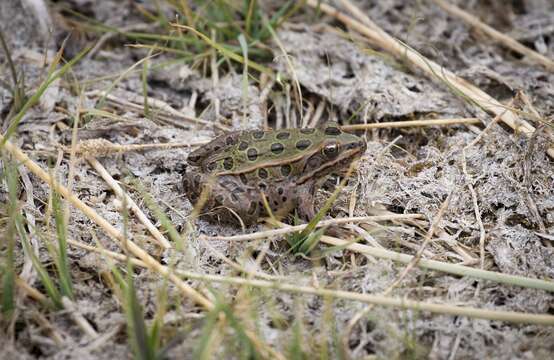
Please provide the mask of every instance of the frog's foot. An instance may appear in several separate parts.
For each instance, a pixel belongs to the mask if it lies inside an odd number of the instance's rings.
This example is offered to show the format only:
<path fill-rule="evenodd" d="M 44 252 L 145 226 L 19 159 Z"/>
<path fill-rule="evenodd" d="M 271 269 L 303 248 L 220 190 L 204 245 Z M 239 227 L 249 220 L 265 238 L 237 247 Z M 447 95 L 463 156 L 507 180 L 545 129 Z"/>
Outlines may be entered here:
<path fill-rule="evenodd" d="M 297 203 L 298 214 L 301 218 L 305 220 L 310 221 L 315 217 L 316 213 L 314 205 L 314 185 L 302 185 L 298 190 L 298 205 Z"/>

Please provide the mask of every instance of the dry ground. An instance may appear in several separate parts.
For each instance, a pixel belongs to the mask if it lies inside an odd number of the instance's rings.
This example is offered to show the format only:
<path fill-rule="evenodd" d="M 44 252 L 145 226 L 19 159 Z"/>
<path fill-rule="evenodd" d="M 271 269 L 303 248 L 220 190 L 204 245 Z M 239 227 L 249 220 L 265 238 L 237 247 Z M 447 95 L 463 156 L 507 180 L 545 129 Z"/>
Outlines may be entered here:
<path fill-rule="evenodd" d="M 504 47 L 482 31 L 467 26 L 459 17 L 448 15 L 434 1 L 396 0 L 356 3 L 382 29 L 489 94 L 538 130 L 530 136 L 514 130 L 446 82 L 410 64 L 407 58 L 390 56 L 384 48 L 369 45 L 357 31 L 350 31 L 344 23 L 304 4 L 260 43 L 251 45 L 249 56 L 272 72 L 270 76 L 250 67 L 250 77 L 244 77 L 244 66 L 181 29 L 172 28 L 166 21 L 175 21 L 180 1 L 47 0 L 54 33 L 43 31 L 49 20 L 28 1 L 4 0 L 0 2 L 0 24 L 19 75 L 24 74 L 25 90 L 31 96 L 46 77 L 48 65 L 70 31 L 63 57 L 69 60 L 90 44 L 102 42 L 48 88 L 38 103 L 27 111 L 10 141 L 74 192 L 83 201 L 117 229 L 124 230 L 157 261 L 177 269 L 232 278 L 250 276 L 285 283 L 388 296 L 465 307 L 554 315 L 554 294 L 549 291 L 456 275 L 415 266 L 390 289 L 407 265 L 347 248 L 319 244 L 310 255 L 293 255 L 281 236 L 255 241 L 206 240 L 200 236 L 227 236 L 263 230 L 262 225 L 244 230 L 191 218 L 192 206 L 184 195 L 181 180 L 190 147 L 112 152 L 104 146 L 87 149 L 124 188 L 159 230 L 168 233 L 159 209 L 181 235 L 183 243 L 165 250 L 152 242 L 147 229 L 132 213 L 127 217 L 121 198 L 79 152 L 70 160 L 71 141 L 104 139 L 116 144 L 189 143 L 208 140 L 225 129 L 300 126 L 333 119 L 344 125 L 438 118 L 478 118 L 478 124 L 358 130 L 368 140 L 368 151 L 327 216 L 332 218 L 392 214 L 423 214 L 420 220 L 350 223 L 341 232 L 341 239 L 412 255 L 422 250 L 422 258 L 552 282 L 554 278 L 554 161 L 546 152 L 553 145 L 554 70 Z M 364 312 L 368 304 L 355 301 L 190 279 L 185 283 L 228 312 L 226 321 L 201 307 L 155 271 L 135 267 L 133 281 L 148 326 L 161 312 L 161 341 L 170 359 L 193 358 L 202 350 L 207 357 L 236 358 L 247 356 L 237 350 L 249 343 L 240 333 L 247 330 L 260 342 L 253 347 L 262 354 L 267 345 L 285 357 L 367 358 L 500 359 L 548 359 L 554 352 L 554 327 L 376 306 Z M 112 359 L 133 357 L 125 302 L 107 257 L 75 246 L 67 246 L 76 309 L 93 330 L 92 335 L 67 309 L 46 307 L 18 287 L 15 313 L 1 319 L 0 358 Z M 554 59 L 554 3 L 548 0 L 455 1 L 494 28 L 550 59 Z M 56 268 L 45 244 L 56 239 L 50 186 L 19 163 L 19 206 L 29 237 L 46 269 L 56 278 Z M 122 252 L 111 237 L 80 210 L 70 205 L 66 225 L 67 239 Z M 0 57 L 0 103 L 2 134 L 13 118 L 12 78 L 4 51 Z M 0 254 L 0 266 L 5 266 L 10 222 L 7 179 L 3 175 L 0 192 Z M 45 289 L 17 239 L 14 265 L 23 282 L 46 295 Z M 129 32 L 190 37 L 199 43 L 183 45 L 170 40 L 133 37 Z M 235 54 L 245 55 L 236 37 L 223 38 L 216 30 L 214 39 L 234 47 Z M 259 11 L 271 17 L 284 2 L 261 2 Z M 338 178 L 331 178 L 318 195 L 320 206 L 334 189 Z M 190 2 L 193 13 L 208 17 L 208 2 Z M 220 1 L 221 5 L 242 9 L 243 2 Z M 172 107 L 174 112 L 159 109 L 157 99 Z M 5 166 L 11 157 L 4 148 L 0 161 Z M 128 33 L 118 36 L 99 24 Z M 149 97 L 148 111 L 144 111 L 145 88 Z M 359 315 L 359 320 L 348 330 L 348 324 Z M 236 21 L 241 30 L 246 22 Z"/>

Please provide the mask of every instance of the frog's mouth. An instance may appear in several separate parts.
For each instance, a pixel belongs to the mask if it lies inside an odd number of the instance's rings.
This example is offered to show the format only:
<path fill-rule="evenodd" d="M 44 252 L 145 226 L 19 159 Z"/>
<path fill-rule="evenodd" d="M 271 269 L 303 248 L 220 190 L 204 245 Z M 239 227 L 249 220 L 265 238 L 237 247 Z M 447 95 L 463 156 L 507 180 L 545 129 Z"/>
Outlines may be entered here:
<path fill-rule="evenodd" d="M 306 174 L 299 178 L 296 182 L 297 185 L 300 185 L 313 178 L 322 177 L 329 173 L 331 173 L 333 169 L 340 169 L 344 168 L 348 166 L 354 161 L 360 157 L 366 149 L 365 142 L 362 144 L 350 149 L 344 151 L 334 159 L 326 162 L 316 169 Z"/>

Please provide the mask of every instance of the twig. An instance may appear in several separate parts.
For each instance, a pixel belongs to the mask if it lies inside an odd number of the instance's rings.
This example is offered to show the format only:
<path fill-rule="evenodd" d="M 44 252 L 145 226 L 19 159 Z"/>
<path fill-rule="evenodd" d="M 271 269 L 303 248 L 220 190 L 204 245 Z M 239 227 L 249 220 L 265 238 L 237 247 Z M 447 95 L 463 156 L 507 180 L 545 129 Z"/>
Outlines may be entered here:
<path fill-rule="evenodd" d="M 427 246 L 433 237 L 436 231 L 436 229 L 445 212 L 448 207 L 452 193 L 452 191 L 442 204 L 430 226 L 423 242 L 420 246 L 415 255 L 392 284 L 391 284 L 380 294 L 383 296 L 388 296 L 392 291 L 407 275 L 419 262 Z M 349 321 L 342 337 L 343 344 L 347 344 L 351 332 L 356 323 L 363 317 L 371 311 L 374 305 L 371 304 L 353 316 Z"/>
<path fill-rule="evenodd" d="M 82 314 L 80 314 L 76 308 L 74 303 L 67 297 L 62 297 L 62 301 L 64 309 L 68 311 L 73 320 L 90 339 L 94 339 L 98 337 L 98 334 L 91 325 L 86 318 L 84 318 Z"/>
<path fill-rule="evenodd" d="M 464 175 L 465 181 L 469 189 L 472 199 L 475 217 L 479 227 L 480 232 L 479 241 L 480 264 L 480 268 L 483 269 L 484 265 L 485 249 L 484 249 L 486 237 L 486 233 L 481 217 L 480 210 L 478 205 L 477 194 L 474 188 L 472 179 L 467 170 L 466 151 L 465 147 L 462 151 L 462 170 Z"/>
<path fill-rule="evenodd" d="M 440 126 L 445 126 L 466 124 L 480 124 L 483 122 L 477 118 L 454 118 L 452 119 L 427 119 L 407 121 L 402 121 L 377 123 L 363 124 L 345 125 L 341 126 L 342 130 L 350 131 L 357 130 L 364 130 L 378 128 L 390 128 L 413 127 Z"/>
<path fill-rule="evenodd" d="M 15 280 L 17 286 L 30 297 L 38 301 L 43 302 L 47 302 L 48 300 L 45 295 L 44 295 L 39 291 L 32 287 L 22 278 L 18 276 Z"/>
<path fill-rule="evenodd" d="M 459 18 L 468 24 L 478 29 L 500 43 L 502 45 L 522 55 L 526 56 L 544 67 L 548 70 L 554 72 L 554 61 L 539 53 L 527 47 L 505 34 L 500 32 L 488 25 L 484 23 L 475 16 L 452 4 L 450 4 L 443 0 L 431 0 L 452 16 Z"/>
<path fill-rule="evenodd" d="M 181 147 L 187 147 L 200 146 L 208 143 L 210 140 L 190 142 L 168 143 L 135 144 L 127 144 L 123 145 L 114 143 L 102 138 L 85 140 L 78 143 L 75 150 L 76 154 L 89 157 L 101 157 L 125 152 L 149 150 L 154 149 L 169 149 Z M 67 147 L 62 146 L 61 148 L 65 151 L 70 151 Z"/>
<path fill-rule="evenodd" d="M 159 245 L 166 249 L 172 248 L 169 242 L 153 224 L 135 202 L 121 187 L 98 160 L 92 157 L 87 157 L 86 159 L 112 189 L 118 197 L 125 200 L 124 202 L 128 205 L 131 210 L 145 226 Z"/>
<path fill-rule="evenodd" d="M 285 234 L 302 230 L 308 226 L 308 224 L 301 224 L 303 225 L 289 226 L 283 228 L 264 231 L 248 234 L 229 236 L 215 236 L 213 237 L 205 236 L 201 237 L 206 240 L 244 241 L 250 241 Z M 417 219 L 422 219 L 425 217 L 420 214 L 396 214 L 392 215 L 369 216 L 359 217 L 354 217 L 334 219 L 320 221 L 317 225 L 317 227 L 323 227 L 331 225 L 338 225 L 353 222 L 387 221 L 394 220 Z"/>
<path fill-rule="evenodd" d="M 221 130 L 228 131 L 229 128 L 216 122 L 211 122 L 198 118 L 187 115 L 175 109 L 165 102 L 159 99 L 149 98 L 149 105 L 162 111 L 173 117 L 186 121 L 207 126 L 215 126 Z M 96 90 L 85 93 L 86 96 L 98 97 L 102 97 L 117 104 L 130 108 L 137 112 L 142 113 L 144 109 L 142 103 L 144 102 L 144 98 L 140 95 L 134 94 L 136 102 L 141 102 L 140 105 L 125 99 L 116 96 L 105 91 Z"/>
<path fill-rule="evenodd" d="M 434 260 L 424 259 L 420 259 L 416 266 L 423 268 L 463 276 L 467 276 L 512 285 L 545 290 L 545 291 L 554 292 L 554 282 L 540 279 L 529 278 L 525 277 L 478 269 L 456 264 L 451 264 Z M 413 259 L 413 255 L 404 254 L 388 250 L 350 242 L 330 236 L 322 236 L 320 241 L 329 245 L 336 246 L 367 255 L 390 260 L 406 264 L 410 263 Z"/>
<path fill-rule="evenodd" d="M 521 313 L 508 311 L 490 310 L 414 301 L 400 298 L 395 298 L 378 295 L 365 294 L 339 290 L 326 289 L 321 287 L 299 286 L 279 281 L 256 280 L 237 277 L 232 277 L 216 275 L 201 274 L 189 271 L 180 270 L 176 270 L 176 274 L 187 278 L 204 281 L 225 283 L 239 285 L 243 285 L 261 288 L 320 296 L 357 301 L 383 306 L 423 311 L 428 311 L 434 313 L 465 316 L 493 320 L 498 320 L 519 323 L 546 325 L 554 325 L 554 316 L 545 314 L 537 314 Z M 89 249 L 120 261 L 125 261 L 125 255 L 98 248 Z M 138 259 L 130 259 L 136 266 L 149 267 Z"/>
<path fill-rule="evenodd" d="M 436 231 L 438 225 L 449 205 L 452 192 L 451 192 L 442 204 L 439 210 L 430 226 L 423 242 L 413 258 L 404 269 L 395 281 L 386 289 L 384 293 L 387 294 L 391 292 L 405 277 L 415 266 L 417 266 L 425 249 L 433 237 Z"/>

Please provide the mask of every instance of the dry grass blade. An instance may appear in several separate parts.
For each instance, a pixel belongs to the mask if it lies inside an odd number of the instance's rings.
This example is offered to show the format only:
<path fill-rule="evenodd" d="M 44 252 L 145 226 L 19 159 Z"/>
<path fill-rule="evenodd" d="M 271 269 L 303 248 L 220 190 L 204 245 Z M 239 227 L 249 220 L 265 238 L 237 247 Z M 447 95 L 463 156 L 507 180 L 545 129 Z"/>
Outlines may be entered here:
<path fill-rule="evenodd" d="M 9 152 L 35 175 L 48 184 L 54 187 L 55 191 L 59 192 L 64 198 L 81 211 L 91 220 L 102 228 L 123 248 L 126 246 L 131 253 L 145 262 L 149 268 L 164 276 L 168 276 L 184 294 L 190 297 L 197 303 L 208 309 L 212 308 L 213 304 L 202 295 L 171 273 L 167 267 L 162 265 L 158 262 L 144 250 L 131 241 L 127 240 L 121 232 L 96 213 L 96 211 L 87 205 L 65 187 L 57 182 L 37 164 L 33 161 L 17 147 L 6 141 L 4 147 Z M 0 135 L 0 140 L 4 140 L 3 135 Z"/>
<path fill-rule="evenodd" d="M 316 227 L 321 227 L 344 224 L 352 222 L 370 222 L 381 221 L 404 220 L 424 219 L 425 217 L 420 214 L 395 214 L 391 215 L 368 216 L 360 217 L 353 217 L 325 220 L 317 223 Z M 245 241 L 248 241 L 261 239 L 274 236 L 281 235 L 303 230 L 309 225 L 307 224 L 301 224 L 303 225 L 288 226 L 278 229 L 263 231 L 250 234 L 237 235 L 233 236 L 217 236 L 211 237 L 205 236 L 201 237 L 205 240 Z"/>
<path fill-rule="evenodd" d="M 169 149 L 181 147 L 189 147 L 200 146 L 208 143 L 209 141 L 184 142 L 166 143 L 134 144 L 128 144 L 124 145 L 113 143 L 105 139 L 98 138 L 96 139 L 84 140 L 75 145 L 75 154 L 88 157 L 92 156 L 96 157 L 103 156 L 108 156 L 114 154 L 119 154 L 127 152 L 150 150 Z M 66 147 L 62 146 L 62 149 L 67 152 L 71 151 Z"/>
<path fill-rule="evenodd" d="M 338 290 L 325 289 L 320 287 L 300 286 L 279 281 L 258 280 L 216 275 L 209 275 L 179 270 L 175 273 L 187 278 L 211 282 L 218 282 L 262 288 L 289 292 L 322 296 L 328 298 L 346 299 L 371 304 L 420 311 L 428 311 L 434 313 L 465 316 L 493 320 L 498 320 L 518 323 L 547 325 L 554 326 L 554 316 L 546 314 L 534 314 L 482 309 L 466 307 L 415 301 L 378 295 L 374 295 Z M 120 261 L 127 261 L 125 255 L 93 247 L 78 246 L 101 254 Z M 143 267 L 148 266 L 138 259 L 132 259 L 132 264 Z"/>
<path fill-rule="evenodd" d="M 384 292 L 385 295 L 391 292 L 394 288 L 400 284 L 400 283 L 414 267 L 416 267 L 422 256 L 425 249 L 433 237 L 435 233 L 439 223 L 443 216 L 449 205 L 452 193 L 450 193 L 445 201 L 444 201 L 435 217 L 432 222 L 430 226 L 423 242 L 413 258 L 412 259 L 403 270 L 397 278 Z"/>
<path fill-rule="evenodd" d="M 373 44 L 382 48 L 394 56 L 405 61 L 426 73 L 430 78 L 438 80 L 450 88 L 455 89 L 455 93 L 476 104 L 484 110 L 496 114 L 501 114 L 501 120 L 515 131 L 520 132 L 530 137 L 536 129 L 526 121 L 520 118 L 512 111 L 498 101 L 482 90 L 443 67 L 425 57 L 407 45 L 394 38 L 376 25 L 365 14 L 349 1 L 341 0 L 341 2 L 359 21 L 341 12 L 329 5 L 323 4 L 318 0 L 307 0 L 306 3 L 313 8 L 319 9 L 326 14 L 334 17 L 365 37 Z M 550 147 L 546 150 L 550 157 L 554 158 L 554 147 Z"/>
<path fill-rule="evenodd" d="M 478 269 L 456 264 L 451 264 L 434 260 L 421 259 L 417 262 L 417 266 L 422 268 L 444 272 L 461 276 L 467 276 L 475 278 L 493 281 L 495 282 L 554 292 L 554 282 L 540 279 L 536 279 L 484 270 Z M 321 242 L 334 246 L 339 246 L 355 252 L 407 264 L 413 260 L 413 256 L 388 250 L 356 243 L 352 243 L 338 238 L 327 236 L 323 236 Z"/>
<path fill-rule="evenodd" d="M 45 303 L 48 301 L 47 297 L 39 291 L 29 285 L 26 281 L 19 277 L 16 277 L 16 281 L 15 279 L 16 284 L 19 288 L 21 290 L 28 296 L 40 302 Z"/>
<path fill-rule="evenodd" d="M 456 264 L 451 264 L 434 260 L 421 259 L 416 263 L 419 267 L 462 276 L 468 276 L 508 284 L 554 292 L 554 282 L 545 280 L 505 274 L 496 272 L 478 269 Z M 414 260 L 413 256 L 388 250 L 356 243 L 352 243 L 344 240 L 328 236 L 321 236 L 321 242 L 331 245 L 348 249 L 355 252 L 408 264 Z M 308 226 L 306 224 L 294 226 L 288 226 L 278 229 L 263 231 L 250 234 L 231 236 L 219 236 L 213 237 L 201 236 L 201 239 L 206 240 L 247 241 L 257 240 L 285 234 L 301 230 Z M 379 221 L 423 218 L 421 214 L 407 214 L 403 215 L 395 215 L 373 216 L 355 218 L 332 219 L 319 222 L 317 226 L 326 226 L 359 221 Z"/>
<path fill-rule="evenodd" d="M 96 213 L 96 211 L 87 205 L 65 187 L 57 182 L 46 172 L 17 147 L 7 140 L 0 133 L 0 141 L 5 141 L 4 149 L 31 171 L 32 173 L 51 186 L 70 203 L 84 214 L 91 220 L 103 229 L 122 249 L 126 249 L 136 257 L 142 261 L 148 269 L 156 272 L 162 276 L 166 276 L 184 295 L 189 297 L 196 303 L 200 305 L 207 310 L 211 310 L 215 307 L 213 303 L 186 283 L 171 270 L 157 261 L 143 249 L 128 239 L 117 229 Z M 260 351 L 272 358 L 285 359 L 282 355 L 259 340 L 256 334 L 248 330 L 246 333 L 252 342 L 258 346 Z"/>
<path fill-rule="evenodd" d="M 379 128 L 392 128 L 415 127 L 440 126 L 465 125 L 473 125 L 483 123 L 479 118 L 453 118 L 451 119 L 427 119 L 404 121 L 398 121 L 377 123 L 363 124 L 345 125 L 341 126 L 341 129 L 346 131 L 363 130 Z"/>
<path fill-rule="evenodd" d="M 157 113 L 157 117 L 163 118 L 163 120 L 170 121 L 165 117 L 171 117 L 196 124 L 200 124 L 206 126 L 213 126 L 221 130 L 228 131 L 229 128 L 216 122 L 212 122 L 191 116 L 185 114 L 175 109 L 165 102 L 159 99 L 149 98 L 149 104 L 151 108 L 155 108 L 166 114 Z M 126 108 L 140 113 L 144 112 L 143 104 L 144 102 L 144 97 L 135 94 L 135 100 L 142 103 L 139 104 L 119 97 L 109 93 L 106 91 L 95 90 L 85 93 L 86 96 L 104 98 L 107 100 Z M 172 122 L 173 125 L 182 127 L 182 124 Z"/>
<path fill-rule="evenodd" d="M 514 51 L 531 59 L 535 62 L 543 66 L 550 71 L 554 72 L 554 61 L 539 53 L 525 46 L 517 41 L 486 24 L 481 21 L 476 17 L 468 12 L 465 11 L 458 7 L 443 0 L 431 0 L 449 14 L 460 19 L 470 25 L 478 29 L 500 43 L 504 46 Z"/>
<path fill-rule="evenodd" d="M 69 311 L 70 314 L 74 321 L 81 329 L 90 339 L 94 339 L 98 337 L 98 333 L 96 331 L 88 321 L 78 310 L 74 303 L 67 297 L 62 297 L 62 303 L 65 310 Z"/>
<path fill-rule="evenodd" d="M 171 248 L 171 244 L 152 223 L 129 195 L 122 189 L 100 162 L 94 158 L 86 157 L 87 160 L 107 183 L 112 189 L 116 195 L 122 199 L 125 199 L 126 204 L 130 207 L 131 210 L 146 227 L 159 245 L 166 249 Z"/>

